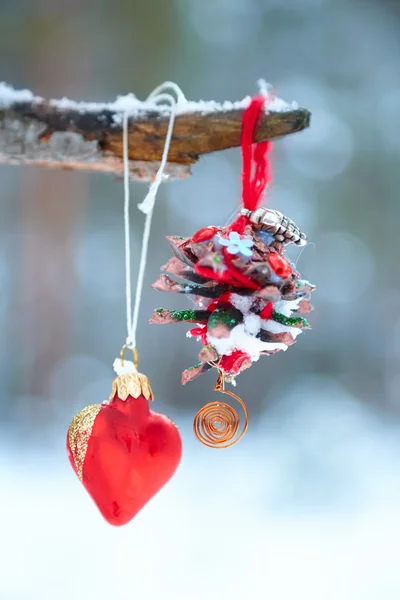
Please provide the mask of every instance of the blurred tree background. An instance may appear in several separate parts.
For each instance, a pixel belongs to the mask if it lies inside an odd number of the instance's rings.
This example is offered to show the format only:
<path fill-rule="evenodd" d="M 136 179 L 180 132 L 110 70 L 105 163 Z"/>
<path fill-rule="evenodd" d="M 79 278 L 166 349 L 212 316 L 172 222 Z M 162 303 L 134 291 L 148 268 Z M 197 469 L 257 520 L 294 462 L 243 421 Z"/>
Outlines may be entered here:
<path fill-rule="evenodd" d="M 237 390 L 250 409 L 250 428 L 241 444 L 225 454 L 209 451 L 194 443 L 191 430 L 192 415 L 212 396 L 213 373 L 181 388 L 180 372 L 197 359 L 198 345 L 185 338 L 186 327 L 149 327 L 146 322 L 154 306 L 178 307 L 176 301 L 149 288 L 169 253 L 165 235 L 189 235 L 202 226 L 227 222 L 240 197 L 240 152 L 235 150 L 203 157 L 188 180 L 163 185 L 157 201 L 139 333 L 140 365 L 152 381 L 158 409 L 171 415 L 181 427 L 185 446 L 184 464 L 173 481 L 126 530 L 108 531 L 71 472 L 64 453 L 64 436 L 70 419 L 82 406 L 107 399 L 113 375 L 111 365 L 125 337 L 123 209 L 122 183 L 104 175 L 0 166 L 0 328 L 0 411 L 1 527 L 3 542 L 1 599 L 103 598 L 129 590 L 147 598 L 212 598 L 217 595 L 259 597 L 345 600 L 398 599 L 400 580 L 395 559 L 400 549 L 399 397 L 400 371 L 400 289 L 398 281 L 400 152 L 400 4 L 395 0 L 83 0 L 0 0 L 0 80 L 45 97 L 106 101 L 132 91 L 142 100 L 163 80 L 177 81 L 189 99 L 238 100 L 255 92 L 259 76 L 272 83 L 281 98 L 295 101 L 312 112 L 311 129 L 274 144 L 274 180 L 267 202 L 297 221 L 312 242 L 297 259 L 300 273 L 316 285 L 312 327 L 288 352 L 264 359 L 240 377 Z M 143 217 L 133 211 L 133 257 L 138 259 Z M 89 573 L 107 553 L 110 569 L 94 582 Z M 132 184 L 133 205 L 145 197 L 146 185 Z M 224 529 L 223 541 L 208 545 L 215 528 Z M 209 593 L 196 587 L 200 571 Z M 147 583 L 153 569 L 161 578 Z M 137 550 L 139 539 L 146 556 Z"/>

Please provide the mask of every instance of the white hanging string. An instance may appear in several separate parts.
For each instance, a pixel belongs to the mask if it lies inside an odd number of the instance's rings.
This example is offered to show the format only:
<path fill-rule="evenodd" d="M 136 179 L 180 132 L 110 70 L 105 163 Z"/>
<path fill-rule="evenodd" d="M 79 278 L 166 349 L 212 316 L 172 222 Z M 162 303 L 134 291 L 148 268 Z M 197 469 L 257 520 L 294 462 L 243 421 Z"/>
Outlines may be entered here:
<path fill-rule="evenodd" d="M 126 299 L 127 334 L 126 347 L 136 349 L 136 338 L 139 314 L 146 268 L 148 249 L 154 205 L 158 189 L 163 180 L 170 147 L 177 109 L 185 103 L 186 99 L 181 89 L 174 82 L 165 82 L 156 88 L 147 99 L 147 102 L 157 105 L 166 104 L 170 106 L 170 115 L 168 128 L 160 166 L 145 198 L 138 208 L 146 215 L 143 233 L 141 252 L 136 287 L 134 308 L 132 313 L 131 261 L 130 234 L 130 217 L 129 213 L 130 203 L 129 176 L 128 138 L 129 128 L 129 113 L 125 112 L 123 116 L 123 153 L 124 175 L 124 221 L 125 243 Z M 169 88 L 176 96 L 164 91 Z"/>
<path fill-rule="evenodd" d="M 130 204 L 129 181 L 128 139 L 128 128 L 129 116 L 126 111 L 123 116 L 123 155 L 124 177 L 124 226 L 125 248 L 125 266 L 126 288 L 126 314 L 128 337 L 131 326 L 132 304 L 131 279 L 130 277 L 131 267 L 130 233 L 130 223 L 129 212 Z M 126 344 L 129 345 L 127 337 Z"/>

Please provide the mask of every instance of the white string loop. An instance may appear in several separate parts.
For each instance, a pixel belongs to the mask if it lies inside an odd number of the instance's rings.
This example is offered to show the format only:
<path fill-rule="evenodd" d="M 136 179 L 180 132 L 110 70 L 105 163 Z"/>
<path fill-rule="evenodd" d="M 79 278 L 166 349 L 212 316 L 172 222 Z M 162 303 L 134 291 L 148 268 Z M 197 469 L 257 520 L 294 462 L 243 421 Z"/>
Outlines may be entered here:
<path fill-rule="evenodd" d="M 130 207 L 129 174 L 128 138 L 129 128 L 129 113 L 125 112 L 123 116 L 123 153 L 124 175 L 124 221 L 125 243 L 126 299 L 127 336 L 125 345 L 130 348 L 136 348 L 136 335 L 147 260 L 148 248 L 155 201 L 159 186 L 166 177 L 164 173 L 167 162 L 177 110 L 187 101 L 178 85 L 172 82 L 165 82 L 156 88 L 147 98 L 147 102 L 157 105 L 164 103 L 170 107 L 170 115 L 168 128 L 160 166 L 144 200 L 137 207 L 146 215 L 143 233 L 141 252 L 136 288 L 134 308 L 132 312 L 131 263 L 129 206 Z M 165 92 L 168 88 L 176 95 Z"/>

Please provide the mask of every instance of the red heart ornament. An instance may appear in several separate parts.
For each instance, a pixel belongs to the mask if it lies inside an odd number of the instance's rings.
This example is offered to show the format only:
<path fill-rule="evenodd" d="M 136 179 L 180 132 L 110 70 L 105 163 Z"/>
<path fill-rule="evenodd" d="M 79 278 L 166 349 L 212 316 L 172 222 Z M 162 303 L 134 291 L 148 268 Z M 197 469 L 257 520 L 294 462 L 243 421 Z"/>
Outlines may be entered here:
<path fill-rule="evenodd" d="M 67 434 L 67 448 L 71 464 L 86 489 L 98 507 L 104 518 L 112 525 L 120 526 L 129 522 L 152 497 L 165 485 L 175 472 L 181 459 L 182 445 L 179 432 L 175 424 L 165 416 L 151 411 L 149 405 L 152 394 L 148 380 L 144 375 L 137 373 L 129 373 L 117 377 L 113 384 L 113 388 L 109 403 L 88 406 L 74 417 Z"/>

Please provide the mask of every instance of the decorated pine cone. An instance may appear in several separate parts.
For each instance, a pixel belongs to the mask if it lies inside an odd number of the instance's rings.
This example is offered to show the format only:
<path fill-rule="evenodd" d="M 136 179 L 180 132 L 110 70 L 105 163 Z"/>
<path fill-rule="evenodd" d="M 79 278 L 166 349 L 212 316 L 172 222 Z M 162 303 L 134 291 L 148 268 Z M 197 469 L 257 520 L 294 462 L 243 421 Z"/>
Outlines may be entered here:
<path fill-rule="evenodd" d="M 252 219 L 250 214 L 242 233 L 232 230 L 232 226 L 220 227 L 211 226 L 201 229 L 190 238 L 168 237 L 174 255 L 162 269 L 163 273 L 153 285 L 156 290 L 172 292 L 194 296 L 195 309 L 181 310 L 156 309 L 150 319 L 150 323 L 163 324 L 185 321 L 196 325 L 186 334 L 202 343 L 198 364 L 185 370 L 182 375 L 183 385 L 216 365 L 224 375 L 226 380 L 231 381 L 242 371 L 248 368 L 263 355 L 273 354 L 292 345 L 303 329 L 310 327 L 309 322 L 299 314 L 308 313 L 313 309 L 308 298 L 315 287 L 303 279 L 284 255 L 286 243 L 305 243 L 305 236 L 296 228 L 295 234 L 282 235 L 283 227 L 269 227 L 259 219 Z M 295 225 L 285 217 L 283 223 Z"/>

